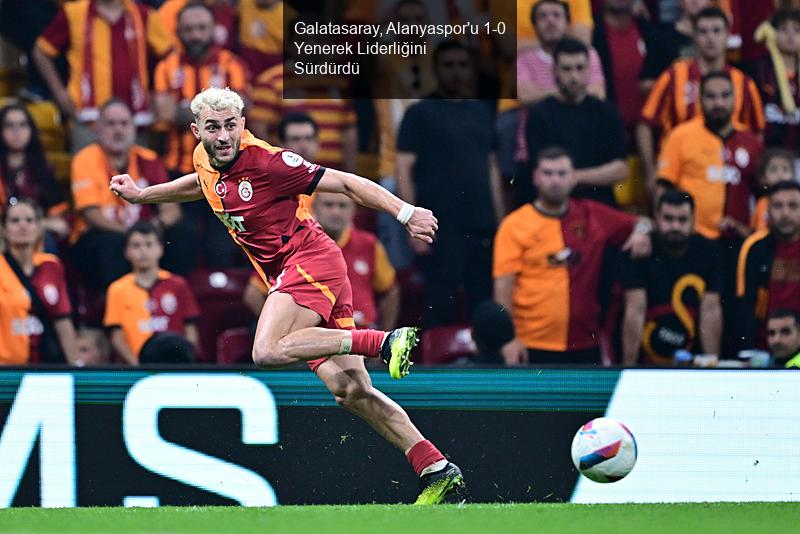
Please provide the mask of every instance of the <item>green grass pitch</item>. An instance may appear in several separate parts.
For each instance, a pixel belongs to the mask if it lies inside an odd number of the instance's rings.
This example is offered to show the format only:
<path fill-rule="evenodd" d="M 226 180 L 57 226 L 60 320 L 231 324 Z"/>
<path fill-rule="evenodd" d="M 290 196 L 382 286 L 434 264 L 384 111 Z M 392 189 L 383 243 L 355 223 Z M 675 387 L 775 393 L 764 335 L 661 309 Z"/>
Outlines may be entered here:
<path fill-rule="evenodd" d="M 316 506 L 285 506 L 269 509 L 226 507 L 170 507 L 154 508 L 8 509 L 0 511 L 0 533 L 193 533 L 300 533 L 455 534 L 555 533 L 598 534 L 700 533 L 704 534 L 773 532 L 778 533 L 800 532 L 800 503 L 714 503 L 710 504 L 638 504 L 616 505 L 530 504 L 488 504 L 446 505 L 424 508 L 402 505 Z"/>

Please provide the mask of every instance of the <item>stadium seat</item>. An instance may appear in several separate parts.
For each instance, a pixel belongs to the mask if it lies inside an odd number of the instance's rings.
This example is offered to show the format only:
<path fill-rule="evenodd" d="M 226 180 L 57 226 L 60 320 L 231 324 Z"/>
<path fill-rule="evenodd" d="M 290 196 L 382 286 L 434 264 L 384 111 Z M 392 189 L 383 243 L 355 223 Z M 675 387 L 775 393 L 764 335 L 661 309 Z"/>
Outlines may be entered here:
<path fill-rule="evenodd" d="M 216 360 L 218 364 L 224 365 L 228 365 L 252 363 L 251 355 L 252 339 L 251 329 L 247 328 L 231 328 L 224 331 L 217 337 L 216 344 Z"/>
<path fill-rule="evenodd" d="M 242 296 L 250 275 L 250 268 L 217 270 L 199 269 L 189 275 L 188 279 L 200 307 L 200 318 L 199 323 L 201 352 L 198 356 L 198 361 L 211 363 L 216 361 L 216 345 L 218 336 L 225 330 L 232 328 L 242 328 L 247 326 L 253 319 L 251 312 L 246 308 L 242 301 Z"/>
<path fill-rule="evenodd" d="M 421 338 L 421 344 L 418 362 L 427 365 L 438 365 L 447 364 L 461 357 L 474 355 L 477 349 L 473 340 L 470 327 L 462 325 L 436 327 L 423 331 Z"/>

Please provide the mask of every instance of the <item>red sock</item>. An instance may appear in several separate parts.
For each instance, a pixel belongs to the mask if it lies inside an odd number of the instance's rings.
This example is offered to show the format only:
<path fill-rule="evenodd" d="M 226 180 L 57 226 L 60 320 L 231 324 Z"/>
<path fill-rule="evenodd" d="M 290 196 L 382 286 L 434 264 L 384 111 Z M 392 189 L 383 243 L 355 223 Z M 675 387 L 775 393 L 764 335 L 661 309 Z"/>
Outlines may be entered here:
<path fill-rule="evenodd" d="M 425 468 L 438 461 L 445 460 L 445 458 L 437 448 L 429 440 L 424 440 L 417 443 L 409 449 L 406 457 L 419 477 Z"/>
<path fill-rule="evenodd" d="M 352 345 L 351 349 L 352 353 L 372 357 L 379 357 L 381 348 L 385 334 L 385 332 L 376 330 L 363 329 L 363 330 L 351 330 L 352 340 Z"/>

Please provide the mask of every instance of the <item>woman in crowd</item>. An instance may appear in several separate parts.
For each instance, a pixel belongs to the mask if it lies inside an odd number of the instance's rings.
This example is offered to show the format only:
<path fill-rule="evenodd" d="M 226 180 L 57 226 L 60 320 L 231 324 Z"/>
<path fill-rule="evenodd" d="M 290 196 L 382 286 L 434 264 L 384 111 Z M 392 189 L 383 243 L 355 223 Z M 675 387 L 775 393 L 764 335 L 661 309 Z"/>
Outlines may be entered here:
<path fill-rule="evenodd" d="M 55 255 L 39 252 L 43 231 L 43 219 L 41 210 L 33 200 L 13 197 L 2 212 L 2 232 L 6 249 L 0 257 L 0 365 L 20 365 L 39 362 L 52 363 L 77 361 L 75 331 L 71 318 L 71 306 L 67 292 L 62 265 Z"/>
<path fill-rule="evenodd" d="M 44 229 L 58 239 L 63 239 L 69 234 L 70 228 L 64 217 L 68 207 L 63 191 L 56 181 L 51 168 L 48 163 L 34 121 L 26 108 L 18 104 L 11 104 L 0 109 L 0 205 L 7 203 L 10 199 L 26 197 L 32 199 L 45 210 Z"/>

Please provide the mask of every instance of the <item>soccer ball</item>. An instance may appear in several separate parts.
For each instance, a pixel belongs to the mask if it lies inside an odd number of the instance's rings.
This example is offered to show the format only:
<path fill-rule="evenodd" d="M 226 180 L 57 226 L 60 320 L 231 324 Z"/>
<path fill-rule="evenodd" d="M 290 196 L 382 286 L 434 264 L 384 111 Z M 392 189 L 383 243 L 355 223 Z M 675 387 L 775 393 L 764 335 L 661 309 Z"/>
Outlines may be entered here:
<path fill-rule="evenodd" d="M 625 425 L 613 419 L 603 417 L 594 419 L 580 427 L 573 440 L 571 450 L 572 459 L 575 466 L 582 474 L 591 480 L 602 483 L 615 482 L 622 479 L 630 473 L 636 463 L 637 455 L 637 446 L 634 436 Z"/>

